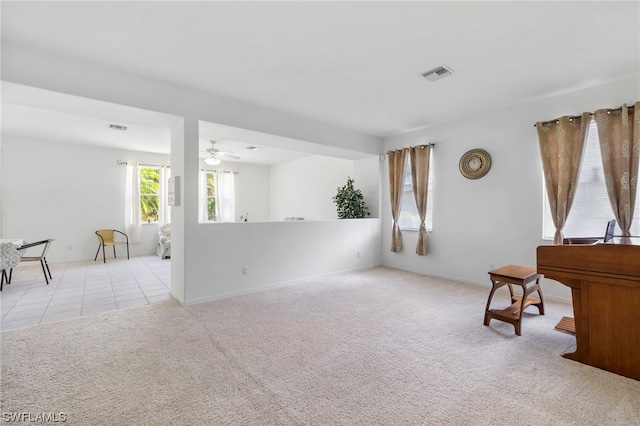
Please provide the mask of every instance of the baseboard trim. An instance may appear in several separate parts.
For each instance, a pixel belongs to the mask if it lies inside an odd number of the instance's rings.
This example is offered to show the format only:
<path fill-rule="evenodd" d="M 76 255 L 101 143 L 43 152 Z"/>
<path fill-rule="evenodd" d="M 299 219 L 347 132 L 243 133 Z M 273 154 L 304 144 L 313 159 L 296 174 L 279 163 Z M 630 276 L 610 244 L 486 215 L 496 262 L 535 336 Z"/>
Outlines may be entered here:
<path fill-rule="evenodd" d="M 374 268 L 382 266 L 381 264 L 377 264 L 373 265 L 362 266 L 320 274 L 313 275 L 297 279 L 279 282 L 265 285 L 249 289 L 223 293 L 218 295 L 186 301 L 181 303 L 188 306 L 238 296 L 255 293 L 277 288 L 289 286 L 305 282 L 306 281 L 314 279 L 338 274 L 352 272 Z"/>
<path fill-rule="evenodd" d="M 175 294 L 173 290 L 170 290 L 170 293 L 172 297 L 182 305 L 185 305 L 183 298 L 179 297 Z"/>
<path fill-rule="evenodd" d="M 413 273 L 424 276 L 428 276 L 450 280 L 468 284 L 473 285 L 481 286 L 490 289 L 492 286 L 489 280 L 487 274 L 487 282 L 483 282 L 470 280 L 460 277 L 441 274 L 433 273 L 427 273 L 409 268 L 401 268 L 396 266 L 388 265 L 381 265 L 381 266 L 389 268 Z M 572 300 L 569 298 L 564 298 L 551 295 L 544 294 L 545 299 L 557 302 L 566 303 L 572 303 Z"/>
<path fill-rule="evenodd" d="M 377 264 L 363 266 L 308 276 L 302 278 L 269 284 L 249 289 L 229 292 L 207 297 L 186 301 L 176 297 L 172 291 L 172 296 L 183 305 L 193 305 L 238 296 L 245 295 L 297 284 L 314 279 L 344 273 L 352 272 L 380 267 L 413 273 L 423 276 L 440 278 L 477 286 L 484 287 L 490 289 L 491 285 L 487 277 L 487 282 L 475 281 L 456 276 L 433 273 L 427 273 L 409 268 L 402 268 L 390 265 Z M 545 299 L 563 303 L 572 303 L 571 299 L 557 297 L 545 294 Z"/>

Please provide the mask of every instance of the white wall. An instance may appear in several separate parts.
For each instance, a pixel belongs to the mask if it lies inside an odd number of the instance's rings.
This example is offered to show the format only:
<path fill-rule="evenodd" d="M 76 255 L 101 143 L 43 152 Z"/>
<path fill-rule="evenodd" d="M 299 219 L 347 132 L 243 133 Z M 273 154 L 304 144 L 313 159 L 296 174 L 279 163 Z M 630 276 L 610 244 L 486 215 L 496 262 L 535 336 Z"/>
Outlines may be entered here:
<path fill-rule="evenodd" d="M 169 157 L 164 155 L 110 149 L 71 144 L 3 137 L 2 146 L 2 237 L 20 237 L 28 241 L 55 238 L 47 258 L 50 262 L 90 260 L 94 258 L 98 245 L 95 230 L 103 228 L 124 230 L 124 207 L 125 167 L 117 164 L 116 160 L 154 164 L 169 164 Z M 158 235 L 158 224 L 143 224 L 141 244 L 130 244 L 131 256 L 151 254 L 155 253 Z M 126 256 L 126 250 L 118 248 L 118 256 Z M 113 256 L 109 249 L 106 256 Z"/>
<path fill-rule="evenodd" d="M 270 166 L 264 166 L 240 163 L 235 163 L 230 169 L 239 172 L 235 177 L 236 209 L 236 221 L 242 221 L 241 216 L 248 215 L 248 221 L 268 221 L 270 208 Z"/>
<path fill-rule="evenodd" d="M 415 254 L 416 232 L 403 231 L 404 249 L 401 253 L 390 253 L 391 216 L 388 195 L 382 197 L 383 265 L 489 286 L 488 273 L 491 263 L 497 267 L 509 264 L 536 266 L 536 246 L 552 243 L 542 240 L 542 173 L 535 122 L 607 107 L 618 107 L 623 103 L 632 103 L 640 99 L 640 79 L 636 76 L 619 82 L 543 99 L 507 110 L 484 112 L 475 117 L 444 125 L 389 138 L 383 142 L 384 151 L 433 141 L 434 193 L 433 232 L 429 232 L 429 255 L 420 257 Z M 480 180 L 468 180 L 460 174 L 458 166 L 460 157 L 469 149 L 480 148 L 488 151 L 492 159 L 491 171 Z M 542 286 L 546 296 L 570 300 L 570 292 L 566 287 L 554 281 L 544 280 Z M 383 178 L 383 194 L 388 194 L 388 179 Z M 385 164 L 382 176 L 387 177 L 389 167 Z"/>
<path fill-rule="evenodd" d="M 256 106 L 183 88 L 109 69 L 75 58 L 67 58 L 3 41 L 2 79 L 6 81 L 185 117 L 184 121 L 171 132 L 172 149 L 171 162 L 173 174 L 181 177 L 182 205 L 173 209 L 172 264 L 172 294 L 187 302 L 214 297 L 238 290 L 237 269 L 215 277 L 217 284 L 213 285 L 211 261 L 214 257 L 217 265 L 237 265 L 240 251 L 259 248 L 248 261 L 262 265 L 262 256 L 266 256 L 272 268 L 261 283 L 247 279 L 241 291 L 357 266 L 356 262 L 342 264 L 338 260 L 351 256 L 340 250 L 325 263 L 324 258 L 305 250 L 303 259 L 299 259 L 297 241 L 321 248 L 338 247 L 343 231 L 359 244 L 370 243 L 379 252 L 365 264 L 375 264 L 379 258 L 385 265 L 487 285 L 489 265 L 518 264 L 535 265 L 535 247 L 546 242 L 541 240 L 541 215 L 542 179 L 534 122 L 639 100 L 640 89 L 638 76 L 613 84 L 572 92 L 502 111 L 481 112 L 474 118 L 389 138 L 381 145 L 378 139 Z M 414 254 L 416 233 L 404 232 L 405 252 L 390 253 L 390 221 L 386 164 L 382 171 L 381 220 L 369 219 L 352 226 L 348 221 L 329 221 L 325 230 L 321 222 L 298 223 L 277 223 L 210 225 L 197 223 L 198 123 L 203 120 L 308 142 L 376 155 L 384 150 L 436 141 L 434 152 L 434 230 L 430 235 L 430 255 L 421 258 Z M 492 171 L 479 181 L 468 181 L 459 174 L 458 163 L 461 154 L 472 148 L 487 148 L 493 159 Z M 4 180 L 13 158 L 3 145 L 3 208 L 7 212 L 2 221 L 3 229 L 11 229 L 8 220 L 18 202 L 17 192 L 4 193 L 9 186 Z M 568 291 L 561 285 L 546 280 L 543 284 L 546 295 L 568 298 Z M 31 229 L 49 233 L 48 225 L 40 217 L 30 220 Z M 301 260 L 302 269 L 281 267 L 278 262 L 289 258 Z M 228 233 L 225 226 L 246 226 L 251 232 Z M 376 246 L 380 232 L 375 224 L 382 222 L 382 243 Z M 218 250 L 216 245 L 231 246 L 233 250 Z M 25 173 L 31 172 L 33 164 L 29 164 Z M 302 238 L 295 234 L 303 230 Z M 9 212 L 8 199 L 13 205 Z"/>
<path fill-rule="evenodd" d="M 269 221 L 270 193 L 270 167 L 265 165 L 260 165 L 235 162 L 223 162 L 217 166 L 207 166 L 202 159 L 199 166 L 206 170 L 226 170 L 236 172 L 234 175 L 235 197 L 235 221 L 242 221 L 241 216 L 245 216 L 249 212 L 249 221 Z"/>
<path fill-rule="evenodd" d="M 281 221 L 288 217 L 302 217 L 306 220 L 332 220 L 337 218 L 336 207 L 332 199 L 338 188 L 344 185 L 348 177 L 354 178 L 356 187 L 362 190 L 372 218 L 379 217 L 379 163 L 377 155 L 360 160 L 350 160 L 320 155 L 310 156 L 269 166 L 263 165 L 247 164 L 239 162 L 223 162 L 214 168 L 238 172 L 235 176 L 236 202 L 236 221 L 240 222 L 242 217 L 249 211 L 249 222 Z M 207 169 L 213 169 L 202 162 L 200 167 Z"/>
<path fill-rule="evenodd" d="M 296 244 L 280 244 L 280 240 L 291 243 L 298 240 L 296 223 L 259 223 L 255 233 L 236 233 L 219 235 L 207 228 L 230 226 L 240 227 L 255 224 L 198 224 L 199 122 L 204 121 L 287 137 L 291 141 L 324 145 L 348 151 L 377 155 L 381 150 L 381 141 L 377 138 L 238 101 L 212 95 L 111 69 L 77 58 L 64 57 L 2 40 L 2 77 L 4 81 L 175 115 L 184 119 L 171 133 L 171 159 L 172 175 L 181 177 L 181 205 L 172 209 L 172 294 L 182 302 L 187 303 L 226 294 L 225 286 L 236 286 L 238 282 L 225 275 L 215 276 L 216 280 L 224 280 L 223 286 L 212 286 L 212 256 L 216 254 L 215 263 L 221 265 L 229 265 L 237 263 L 238 249 L 247 250 L 256 245 L 263 249 L 255 253 L 256 262 L 263 256 L 268 256 L 273 262 L 267 262 L 273 269 L 258 282 L 248 281 L 244 289 L 261 289 L 268 279 L 270 285 L 359 266 L 357 259 L 345 264 L 346 254 L 338 249 L 330 258 L 324 258 L 325 247 L 340 247 L 342 235 L 346 235 L 359 244 L 369 243 L 376 251 L 365 265 L 374 265 L 380 262 L 379 238 L 380 234 L 379 219 L 366 219 L 362 221 L 328 221 L 322 230 L 321 222 L 308 222 L 309 229 L 302 240 L 312 248 L 317 247 L 324 249 L 318 255 L 309 248 L 301 258 Z M 279 268 L 277 261 L 297 258 L 301 263 L 301 268 Z M 239 248 L 212 252 L 208 248 L 217 244 Z M 289 226 L 281 233 L 283 225 Z"/>
<path fill-rule="evenodd" d="M 186 220 L 184 195 L 186 193 L 184 179 L 179 179 L 180 183 L 180 187 L 179 191 L 181 195 L 180 206 L 172 206 L 171 213 L 172 232 L 171 241 L 172 254 L 171 261 L 171 293 L 180 303 L 184 303 L 186 296 L 186 261 L 185 257 L 186 249 L 186 235 L 185 226 Z M 185 176 L 185 157 L 184 150 L 186 134 L 186 124 L 184 119 L 180 119 L 176 125 L 171 129 L 171 168 L 173 176 Z M 194 127 L 190 125 L 190 130 Z"/>
<path fill-rule="evenodd" d="M 380 218 L 381 198 L 381 180 L 385 178 L 381 176 L 381 168 L 382 162 L 379 156 L 374 156 L 354 161 L 354 173 L 353 177 L 355 186 L 363 192 L 364 200 L 370 214 L 368 217 L 375 218 Z"/>
<path fill-rule="evenodd" d="M 324 156 L 314 155 L 273 165 L 270 172 L 271 186 L 271 203 L 270 218 L 274 221 L 280 221 L 288 217 L 301 217 L 307 220 L 330 220 L 337 219 L 336 206 L 331 198 L 337 193 L 337 188 L 345 185 L 348 177 L 354 175 L 354 161 Z"/>
<path fill-rule="evenodd" d="M 264 288 L 286 284 L 303 278 L 380 265 L 380 219 L 347 219 L 348 220 L 228 223 L 198 224 L 198 237 L 191 240 L 192 246 L 201 263 L 189 278 L 187 303 L 196 303 Z"/>

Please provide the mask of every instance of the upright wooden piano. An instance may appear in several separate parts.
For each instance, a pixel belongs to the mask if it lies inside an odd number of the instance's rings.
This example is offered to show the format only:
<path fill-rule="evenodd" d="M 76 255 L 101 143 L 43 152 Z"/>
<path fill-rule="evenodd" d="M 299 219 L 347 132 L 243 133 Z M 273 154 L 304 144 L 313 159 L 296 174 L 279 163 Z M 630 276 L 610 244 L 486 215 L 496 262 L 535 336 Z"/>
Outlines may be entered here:
<path fill-rule="evenodd" d="M 537 251 L 537 272 L 546 278 L 556 280 L 571 288 L 576 332 L 576 351 L 562 355 L 566 358 L 616 373 L 640 381 L 640 238 L 635 237 L 627 238 L 616 237 L 607 242 L 600 241 L 589 244 L 569 244 L 554 246 L 538 246 Z"/>

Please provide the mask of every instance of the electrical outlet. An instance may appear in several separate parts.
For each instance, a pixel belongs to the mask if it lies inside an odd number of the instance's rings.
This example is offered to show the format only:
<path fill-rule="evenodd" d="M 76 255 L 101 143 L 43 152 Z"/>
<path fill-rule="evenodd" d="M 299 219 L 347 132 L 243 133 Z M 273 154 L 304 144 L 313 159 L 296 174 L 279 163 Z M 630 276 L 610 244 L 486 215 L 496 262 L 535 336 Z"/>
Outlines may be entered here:
<path fill-rule="evenodd" d="M 248 268 L 243 266 L 242 269 L 242 275 L 248 275 Z"/>
<path fill-rule="evenodd" d="M 491 263 L 489 265 L 489 271 L 491 271 L 495 270 L 495 264 Z"/>
<path fill-rule="evenodd" d="M 360 258 L 360 251 L 357 251 L 357 257 Z"/>

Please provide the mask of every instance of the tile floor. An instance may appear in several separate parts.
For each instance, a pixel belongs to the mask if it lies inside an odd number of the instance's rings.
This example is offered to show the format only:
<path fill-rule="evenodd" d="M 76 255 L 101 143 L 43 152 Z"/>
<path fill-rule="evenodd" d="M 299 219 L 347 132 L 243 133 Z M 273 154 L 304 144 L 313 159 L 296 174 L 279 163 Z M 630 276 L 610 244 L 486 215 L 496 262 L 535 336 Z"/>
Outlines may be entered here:
<path fill-rule="evenodd" d="M 128 259 L 107 259 L 107 263 L 92 261 L 65 263 L 49 263 L 53 278 L 46 284 L 40 264 L 36 262 L 20 265 L 13 270 L 12 284 L 5 285 L 0 295 L 1 315 L 0 330 L 5 331 L 55 321 L 97 314 L 103 312 L 147 304 L 170 299 L 170 259 L 161 259 L 157 256 L 144 256 Z"/>

